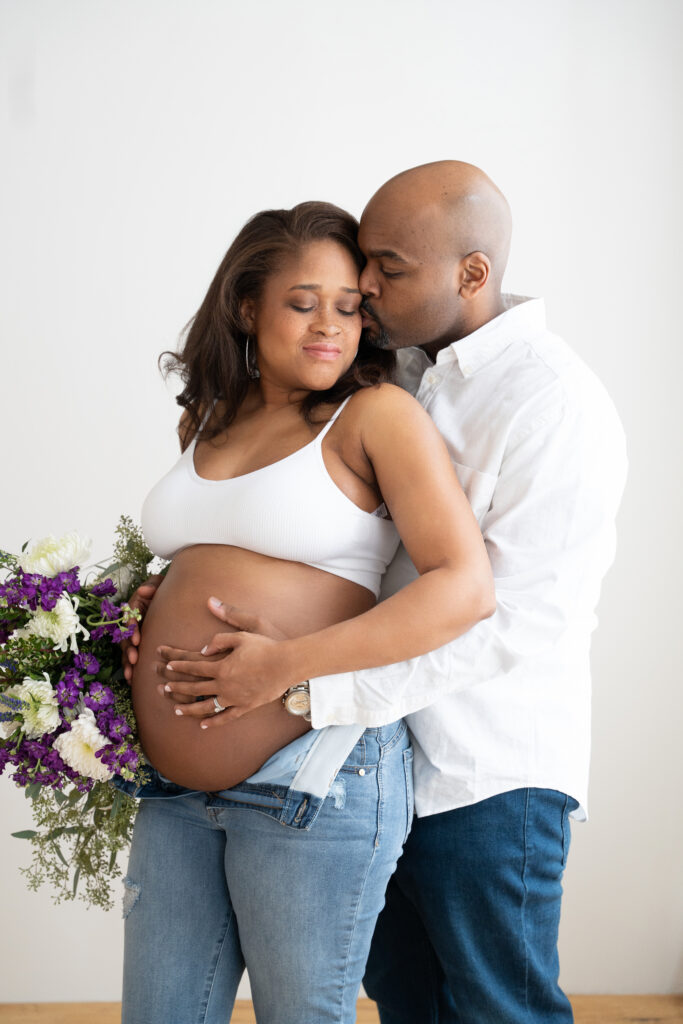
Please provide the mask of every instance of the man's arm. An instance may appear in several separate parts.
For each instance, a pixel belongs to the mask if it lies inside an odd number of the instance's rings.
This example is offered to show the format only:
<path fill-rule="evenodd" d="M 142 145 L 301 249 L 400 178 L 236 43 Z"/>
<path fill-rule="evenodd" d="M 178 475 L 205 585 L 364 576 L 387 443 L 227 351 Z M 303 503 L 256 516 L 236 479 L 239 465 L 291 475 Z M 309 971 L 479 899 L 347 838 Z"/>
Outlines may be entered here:
<path fill-rule="evenodd" d="M 557 400 L 546 401 L 510 436 L 490 508 L 481 524 L 496 583 L 497 612 L 460 637 L 428 654 L 386 667 L 324 676 L 310 680 L 313 727 L 358 723 L 367 727 L 383 725 L 438 700 L 440 696 L 504 674 L 519 666 L 521 657 L 533 657 L 552 647 L 576 616 L 593 616 L 602 577 L 613 559 L 615 543 L 614 519 L 625 479 L 626 461 L 623 431 L 610 402 L 598 403 L 600 416 Z"/>

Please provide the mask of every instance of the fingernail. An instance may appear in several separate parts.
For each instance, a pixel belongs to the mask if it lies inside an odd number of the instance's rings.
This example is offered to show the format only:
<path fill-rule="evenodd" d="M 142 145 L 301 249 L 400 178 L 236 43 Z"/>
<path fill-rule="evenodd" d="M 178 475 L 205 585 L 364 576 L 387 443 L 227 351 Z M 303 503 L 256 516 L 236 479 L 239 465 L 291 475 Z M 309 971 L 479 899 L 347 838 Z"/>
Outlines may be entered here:
<path fill-rule="evenodd" d="M 169 693 L 172 692 L 170 685 L 167 684 L 164 686 L 164 690 Z"/>
<path fill-rule="evenodd" d="M 167 664 L 166 668 L 171 671 L 175 671 L 174 667 L 171 663 Z"/>
<path fill-rule="evenodd" d="M 206 729 L 208 728 L 208 724 L 205 722 L 201 722 L 200 724 L 200 728 L 202 729 Z"/>
<path fill-rule="evenodd" d="M 209 603 L 214 607 L 218 608 L 222 607 L 223 602 L 217 598 L 213 596 L 209 598 Z"/>
<path fill-rule="evenodd" d="M 204 654 L 206 653 L 208 649 L 208 645 L 206 645 L 201 649 L 201 653 Z"/>
<path fill-rule="evenodd" d="M 183 712 L 181 708 L 176 708 L 175 710 L 175 714 L 179 716 L 183 716 Z"/>

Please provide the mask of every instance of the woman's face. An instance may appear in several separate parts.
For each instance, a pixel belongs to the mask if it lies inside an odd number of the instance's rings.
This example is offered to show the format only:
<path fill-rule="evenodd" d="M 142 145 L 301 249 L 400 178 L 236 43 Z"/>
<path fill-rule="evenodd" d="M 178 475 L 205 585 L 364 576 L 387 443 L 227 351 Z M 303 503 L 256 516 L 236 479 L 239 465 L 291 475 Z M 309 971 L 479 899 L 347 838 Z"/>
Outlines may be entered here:
<path fill-rule="evenodd" d="M 286 389 L 326 390 L 348 369 L 356 354 L 361 330 L 360 304 L 361 294 L 358 288 L 358 270 L 350 254 L 336 242 L 322 241 L 308 244 L 280 270 L 268 279 L 259 303 L 244 309 L 256 341 L 256 359 L 262 382 Z"/>

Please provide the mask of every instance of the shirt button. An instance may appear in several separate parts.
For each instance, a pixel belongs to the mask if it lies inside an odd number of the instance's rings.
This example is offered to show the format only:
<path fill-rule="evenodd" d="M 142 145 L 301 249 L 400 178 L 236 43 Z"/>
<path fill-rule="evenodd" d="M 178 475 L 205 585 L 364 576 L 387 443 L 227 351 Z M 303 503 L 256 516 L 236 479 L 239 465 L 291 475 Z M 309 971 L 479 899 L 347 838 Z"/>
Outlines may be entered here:
<path fill-rule="evenodd" d="M 366 772 L 364 768 L 360 768 L 358 772 L 359 775 L 361 776 L 365 776 Z"/>

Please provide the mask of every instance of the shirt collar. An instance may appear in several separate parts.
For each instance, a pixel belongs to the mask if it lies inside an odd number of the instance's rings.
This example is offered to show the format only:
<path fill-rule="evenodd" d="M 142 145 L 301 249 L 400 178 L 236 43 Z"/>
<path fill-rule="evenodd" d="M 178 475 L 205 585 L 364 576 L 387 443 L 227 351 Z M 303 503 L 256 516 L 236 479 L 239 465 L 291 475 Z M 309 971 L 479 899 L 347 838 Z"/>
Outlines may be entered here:
<path fill-rule="evenodd" d="M 441 366 L 455 360 L 464 376 L 470 376 L 495 359 L 513 342 L 537 336 L 545 331 L 545 307 L 542 299 L 507 294 L 502 296 L 506 307 L 505 311 L 472 333 L 441 350 L 436 356 L 436 365 Z"/>

